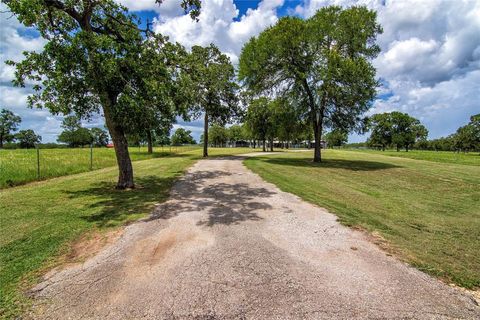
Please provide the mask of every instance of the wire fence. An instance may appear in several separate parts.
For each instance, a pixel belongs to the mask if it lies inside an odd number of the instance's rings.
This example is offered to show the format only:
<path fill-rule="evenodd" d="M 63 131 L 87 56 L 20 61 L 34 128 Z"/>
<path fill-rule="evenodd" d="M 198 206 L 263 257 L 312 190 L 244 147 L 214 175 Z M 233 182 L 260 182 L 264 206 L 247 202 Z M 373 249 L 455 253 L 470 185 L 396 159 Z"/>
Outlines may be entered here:
<path fill-rule="evenodd" d="M 116 162 L 115 152 L 113 148 L 100 148 L 90 147 L 88 148 L 67 148 L 45 149 L 38 148 L 34 149 L 18 149 L 0 150 L 0 188 L 18 185 L 33 181 L 90 171 L 108 167 L 115 166 Z M 134 161 L 165 157 L 177 154 L 184 153 L 193 152 L 202 148 L 198 145 L 187 145 L 185 146 L 155 146 L 152 153 L 148 153 L 147 147 L 143 146 L 129 148 L 131 160 Z"/>

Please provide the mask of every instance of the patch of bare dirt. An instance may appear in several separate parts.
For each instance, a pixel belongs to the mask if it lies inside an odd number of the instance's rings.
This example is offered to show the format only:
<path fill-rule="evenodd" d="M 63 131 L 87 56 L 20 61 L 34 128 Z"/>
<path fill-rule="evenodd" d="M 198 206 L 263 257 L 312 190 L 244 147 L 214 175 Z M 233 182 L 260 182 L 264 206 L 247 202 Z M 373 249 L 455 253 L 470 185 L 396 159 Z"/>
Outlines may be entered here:
<path fill-rule="evenodd" d="M 72 264 L 81 263 L 99 253 L 103 249 L 107 246 L 113 243 L 120 238 L 123 233 L 124 228 L 119 228 L 117 229 L 111 230 L 104 232 L 96 230 L 92 232 L 89 232 L 83 235 L 72 244 L 68 252 L 64 257 L 60 259 L 63 264 Z"/>

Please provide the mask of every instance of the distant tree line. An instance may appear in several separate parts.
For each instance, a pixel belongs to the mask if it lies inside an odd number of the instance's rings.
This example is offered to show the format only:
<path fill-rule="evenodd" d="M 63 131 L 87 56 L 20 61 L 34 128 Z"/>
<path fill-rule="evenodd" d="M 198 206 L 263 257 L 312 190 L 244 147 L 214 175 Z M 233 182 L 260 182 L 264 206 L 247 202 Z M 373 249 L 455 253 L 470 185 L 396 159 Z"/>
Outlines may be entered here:
<path fill-rule="evenodd" d="M 15 114 L 11 111 L 7 109 L 1 109 L 0 114 L 0 148 L 4 148 L 5 143 L 17 143 L 14 145 L 23 148 L 33 148 L 42 141 L 41 135 L 37 135 L 32 129 L 22 130 L 18 131 L 19 124 L 21 123 L 21 117 Z"/>
<path fill-rule="evenodd" d="M 450 151 L 465 152 L 476 151 L 480 152 L 480 114 L 477 114 L 470 117 L 470 122 L 466 125 L 458 128 L 456 132 L 446 137 L 418 142 L 415 146 L 415 148 L 424 150 L 445 151 Z"/>
<path fill-rule="evenodd" d="M 407 114 L 398 112 L 376 114 L 366 119 L 366 130 L 370 130 L 371 134 L 366 142 L 344 144 L 344 147 L 351 148 L 373 148 L 382 150 L 394 148 L 398 150 L 403 149 L 407 151 L 411 149 L 439 151 L 450 151 L 461 152 L 480 151 L 480 114 L 471 116 L 469 123 L 462 127 L 458 128 L 456 132 L 446 137 L 428 140 L 428 130 L 421 124 L 419 120 L 412 117 Z M 327 141 L 331 140 L 327 138 Z"/>
<path fill-rule="evenodd" d="M 70 147 L 81 147 L 92 144 L 93 146 L 100 147 L 106 147 L 109 141 L 109 136 L 106 130 L 99 128 L 92 128 L 90 129 L 82 127 L 81 122 L 79 116 L 71 115 L 64 118 L 62 122 L 62 126 L 63 130 L 58 137 L 57 141 L 66 144 Z"/>

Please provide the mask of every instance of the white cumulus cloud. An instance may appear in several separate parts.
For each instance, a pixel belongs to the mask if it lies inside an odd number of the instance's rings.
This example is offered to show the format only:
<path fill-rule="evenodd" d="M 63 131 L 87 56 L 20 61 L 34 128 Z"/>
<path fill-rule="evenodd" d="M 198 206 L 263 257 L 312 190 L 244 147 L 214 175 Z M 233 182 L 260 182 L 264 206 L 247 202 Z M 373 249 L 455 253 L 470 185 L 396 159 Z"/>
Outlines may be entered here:
<path fill-rule="evenodd" d="M 215 44 L 230 57 L 233 63 L 237 63 L 240 51 L 244 43 L 253 36 L 255 36 L 269 26 L 275 24 L 278 19 L 277 13 L 277 9 L 283 5 L 284 0 L 263 0 L 256 9 L 248 9 L 244 16 L 238 17 L 239 12 L 232 0 L 204 0 L 202 3 L 202 10 L 198 22 L 194 21 L 188 16 L 182 15 L 165 20 L 160 18 L 155 25 L 154 30 L 164 35 L 168 35 L 172 41 L 178 42 L 189 48 L 194 45 L 208 46 L 211 42 Z"/>

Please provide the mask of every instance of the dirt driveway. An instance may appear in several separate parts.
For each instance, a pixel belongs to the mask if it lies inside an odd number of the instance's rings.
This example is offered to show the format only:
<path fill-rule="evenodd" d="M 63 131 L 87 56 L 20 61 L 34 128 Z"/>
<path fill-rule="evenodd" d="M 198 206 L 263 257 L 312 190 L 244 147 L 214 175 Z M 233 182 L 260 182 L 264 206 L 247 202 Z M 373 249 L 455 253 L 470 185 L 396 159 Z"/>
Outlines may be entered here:
<path fill-rule="evenodd" d="M 33 317 L 37 319 L 315 319 L 435 319 L 454 318 L 469 319 L 480 318 L 480 309 L 472 298 L 388 256 L 365 238 L 363 234 L 341 226 L 333 215 L 290 194 L 282 192 L 273 185 L 265 182 L 243 166 L 241 156 L 198 161 L 174 187 L 169 201 L 158 207 L 150 219 L 128 226 L 120 239 L 93 258 L 80 265 L 52 274 L 36 288 L 36 299 Z"/>

